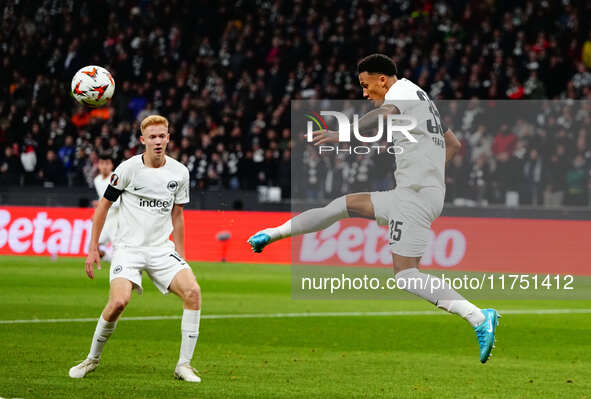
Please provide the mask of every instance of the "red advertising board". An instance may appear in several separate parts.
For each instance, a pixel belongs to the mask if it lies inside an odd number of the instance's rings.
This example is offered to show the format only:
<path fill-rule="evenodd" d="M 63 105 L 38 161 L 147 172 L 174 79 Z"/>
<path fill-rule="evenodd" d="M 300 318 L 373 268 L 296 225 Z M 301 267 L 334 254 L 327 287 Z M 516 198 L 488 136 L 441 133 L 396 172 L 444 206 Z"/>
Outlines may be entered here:
<path fill-rule="evenodd" d="M 0 255 L 34 255 L 85 256 L 88 251 L 92 222 L 93 209 L 84 208 L 26 207 L 0 207 Z M 225 260 L 238 262 L 290 263 L 290 241 L 279 242 L 266 249 L 264 255 L 253 254 L 246 243 L 249 236 L 263 226 L 270 226 L 282 223 L 289 217 L 289 213 L 255 212 L 193 211 L 189 210 L 185 212 L 186 240 L 186 256 L 187 260 L 220 261 L 225 247 Z M 218 233 L 229 232 L 231 236 L 229 240 L 222 242 L 217 240 Z"/>
<path fill-rule="evenodd" d="M 472 271 L 535 273 L 563 273 L 583 275 L 591 275 L 589 236 L 591 229 L 591 221 L 546 220 L 491 218 L 440 217 L 433 223 L 430 242 L 421 260 L 421 265 L 426 268 L 449 269 Z M 336 223 L 324 231 L 293 239 L 294 259 L 301 263 L 341 264 L 386 267 L 392 264 L 391 252 L 389 251 L 386 227 L 378 227 L 375 221 L 360 219 L 347 219 Z"/>
<path fill-rule="evenodd" d="M 588 234 L 591 230 L 591 221 L 542 220 L 487 218 L 441 217 L 432 225 L 432 239 L 421 261 L 423 267 L 484 271 L 532 273 L 563 273 L 590 275 Z M 280 224 L 290 217 L 289 212 L 185 211 L 186 237 L 186 256 L 188 260 L 219 261 L 223 257 L 229 262 L 300 263 L 384 267 L 392 265 L 387 243 L 386 229 L 369 220 L 351 219 L 340 221 L 324 231 L 274 243 L 261 254 L 253 254 L 245 241 L 250 235 L 263 228 Z M 66 208 L 0 207 L 0 254 L 83 256 L 87 253 L 90 236 L 92 209 Z M 227 233 L 228 241 L 218 241 L 220 234 Z"/>

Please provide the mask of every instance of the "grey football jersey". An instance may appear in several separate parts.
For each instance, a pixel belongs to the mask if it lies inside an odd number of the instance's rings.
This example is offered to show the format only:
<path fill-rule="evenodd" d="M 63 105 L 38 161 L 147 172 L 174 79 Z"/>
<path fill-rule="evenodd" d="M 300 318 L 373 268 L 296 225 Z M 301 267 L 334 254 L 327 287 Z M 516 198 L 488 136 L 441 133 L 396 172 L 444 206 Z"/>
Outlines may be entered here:
<path fill-rule="evenodd" d="M 417 123 L 416 127 L 408 131 L 418 141 L 414 143 L 400 133 L 394 134 L 395 144 L 403 148 L 403 152 L 396 155 L 396 167 L 395 175 L 397 186 L 418 189 L 425 187 L 438 187 L 445 191 L 445 141 L 443 136 L 444 132 L 440 120 L 438 111 L 435 105 L 421 88 L 404 77 L 390 87 L 385 96 L 385 103 L 395 105 L 402 115 L 408 115 L 413 117 Z"/>

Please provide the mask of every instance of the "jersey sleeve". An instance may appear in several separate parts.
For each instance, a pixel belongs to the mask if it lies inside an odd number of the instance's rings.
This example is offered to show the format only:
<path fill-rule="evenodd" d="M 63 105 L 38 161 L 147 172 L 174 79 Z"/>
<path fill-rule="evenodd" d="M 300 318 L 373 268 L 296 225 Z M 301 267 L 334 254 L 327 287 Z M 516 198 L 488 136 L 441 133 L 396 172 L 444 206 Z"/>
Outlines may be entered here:
<path fill-rule="evenodd" d="M 121 191 L 123 191 L 130 183 L 132 178 L 131 173 L 130 162 L 123 162 L 116 168 L 111 177 L 109 185 Z"/>
<path fill-rule="evenodd" d="M 130 162 L 122 162 L 116 169 L 111 176 L 109 185 L 108 185 L 104 195 L 105 198 L 110 201 L 115 202 L 131 181 L 131 177 Z"/>
<path fill-rule="evenodd" d="M 190 202 L 189 189 L 190 189 L 189 172 L 185 166 L 183 169 L 183 177 L 176 192 L 175 197 L 175 204 L 185 204 Z"/>

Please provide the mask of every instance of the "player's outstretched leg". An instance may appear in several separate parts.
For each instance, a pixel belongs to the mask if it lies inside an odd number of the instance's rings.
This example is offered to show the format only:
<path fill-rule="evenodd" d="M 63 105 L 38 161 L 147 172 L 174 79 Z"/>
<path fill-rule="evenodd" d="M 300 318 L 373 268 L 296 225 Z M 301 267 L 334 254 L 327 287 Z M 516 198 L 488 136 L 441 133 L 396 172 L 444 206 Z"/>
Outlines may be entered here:
<path fill-rule="evenodd" d="M 324 207 L 311 209 L 301 213 L 279 226 L 262 230 L 256 233 L 247 240 L 250 245 L 253 252 L 261 252 L 269 244 L 281 239 L 293 236 L 322 230 L 328 227 L 337 221 L 350 216 L 347 207 L 347 201 L 346 196 L 342 196 L 334 200 Z"/>
<path fill-rule="evenodd" d="M 420 272 L 417 268 L 420 258 L 412 258 L 393 254 L 396 283 L 398 287 L 416 295 L 451 313 L 456 314 L 468 321 L 475 330 L 480 349 L 480 362 L 485 363 L 490 356 L 494 344 L 496 328 L 498 324 L 498 313 L 493 309 L 486 309 L 482 310 L 467 300 L 441 279 L 432 275 Z"/>
<path fill-rule="evenodd" d="M 190 269 L 183 269 L 176 274 L 169 287 L 170 291 L 178 295 L 183 301 L 184 308 L 181 323 L 181 343 L 179 357 L 174 373 L 175 378 L 189 382 L 201 382 L 201 378 L 196 373 L 198 372 L 191 365 L 192 360 L 199 333 L 201 298 L 201 291 L 194 275 Z"/>
<path fill-rule="evenodd" d="M 98 365 L 104 345 L 112 334 L 116 326 L 119 317 L 128 303 L 131 295 L 132 285 L 130 281 L 122 278 L 116 278 L 111 283 L 109 301 L 99 318 L 92 340 L 90 351 L 86 359 L 69 370 L 69 376 L 72 378 L 83 378 L 89 373 L 95 370 Z"/>

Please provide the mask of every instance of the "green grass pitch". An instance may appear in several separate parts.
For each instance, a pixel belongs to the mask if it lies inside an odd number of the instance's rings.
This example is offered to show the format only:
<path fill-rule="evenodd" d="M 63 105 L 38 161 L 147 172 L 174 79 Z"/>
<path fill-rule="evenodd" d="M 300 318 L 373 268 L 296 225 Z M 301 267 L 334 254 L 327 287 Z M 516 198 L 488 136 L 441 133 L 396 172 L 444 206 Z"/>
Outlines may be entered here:
<path fill-rule="evenodd" d="M 191 384 L 172 379 L 180 341 L 180 320 L 122 320 L 105 348 L 99 368 L 80 381 L 68 378 L 68 369 L 86 356 L 96 322 L 80 322 L 0 324 L 0 397 L 39 398 L 337 398 L 362 397 L 429 398 L 591 398 L 591 314 L 505 314 L 497 331 L 497 346 L 489 363 L 480 365 L 475 334 L 465 321 L 448 315 L 241 318 L 203 319 L 194 363 L 203 378 L 202 384 Z M 306 301 L 290 299 L 290 268 L 285 266 L 206 263 L 191 263 L 204 294 L 203 315 L 347 312 L 382 312 L 408 310 L 433 310 L 432 306 L 421 301 Z M 93 282 L 85 277 L 82 259 L 60 259 L 53 262 L 47 258 L 17 257 L 0 257 L 0 320 L 74 318 L 97 318 L 107 298 L 108 270 L 104 267 Z M 158 293 L 148 278 L 144 278 L 144 296 L 133 295 L 124 317 L 151 316 L 181 316 L 181 304 L 177 297 Z M 590 301 L 477 301 L 477 305 L 509 310 L 553 309 L 590 309 Z"/>

